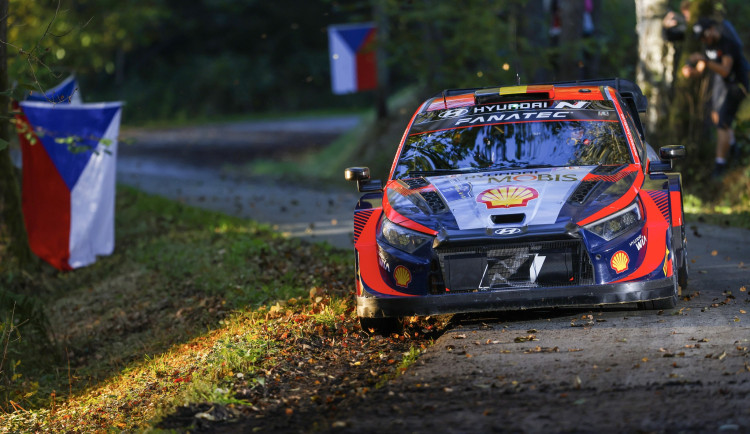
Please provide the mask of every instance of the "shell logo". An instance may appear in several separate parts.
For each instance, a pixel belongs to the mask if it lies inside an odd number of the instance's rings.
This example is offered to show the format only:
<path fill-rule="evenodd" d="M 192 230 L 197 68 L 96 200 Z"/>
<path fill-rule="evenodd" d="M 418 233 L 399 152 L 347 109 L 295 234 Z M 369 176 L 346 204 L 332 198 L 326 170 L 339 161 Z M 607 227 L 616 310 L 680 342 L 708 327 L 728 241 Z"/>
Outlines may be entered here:
<path fill-rule="evenodd" d="M 397 286 L 406 288 L 412 279 L 410 271 L 402 265 L 400 265 L 395 268 L 393 275 Z"/>
<path fill-rule="evenodd" d="M 628 269 L 629 259 L 628 255 L 624 251 L 620 250 L 615 253 L 612 257 L 610 265 L 618 274 Z"/>
<path fill-rule="evenodd" d="M 539 196 L 538 192 L 533 188 L 520 186 L 503 186 L 483 191 L 477 198 L 477 202 L 484 203 L 488 209 L 497 208 L 524 207 L 529 201 L 534 199 Z"/>

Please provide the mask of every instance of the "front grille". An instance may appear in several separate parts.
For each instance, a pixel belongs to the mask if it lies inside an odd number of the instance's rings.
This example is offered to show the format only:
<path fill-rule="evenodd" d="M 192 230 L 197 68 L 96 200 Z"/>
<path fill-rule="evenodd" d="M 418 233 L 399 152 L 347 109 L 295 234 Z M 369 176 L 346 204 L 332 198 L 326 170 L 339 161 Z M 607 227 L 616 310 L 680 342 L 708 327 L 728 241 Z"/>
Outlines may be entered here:
<path fill-rule="evenodd" d="M 503 244 L 443 249 L 437 251 L 440 265 L 446 287 L 450 292 L 483 291 L 519 288 L 538 288 L 594 284 L 593 266 L 580 240 L 560 240 L 510 244 Z"/>

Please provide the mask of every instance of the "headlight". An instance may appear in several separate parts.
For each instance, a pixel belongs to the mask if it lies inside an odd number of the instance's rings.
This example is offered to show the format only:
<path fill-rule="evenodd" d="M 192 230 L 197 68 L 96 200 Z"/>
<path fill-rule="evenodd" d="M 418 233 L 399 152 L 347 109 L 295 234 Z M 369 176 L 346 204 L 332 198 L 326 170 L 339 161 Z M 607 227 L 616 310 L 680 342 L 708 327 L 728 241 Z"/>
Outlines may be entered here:
<path fill-rule="evenodd" d="M 398 249 L 408 253 L 412 253 L 424 245 L 433 241 L 433 237 L 425 234 L 407 229 L 392 222 L 384 217 L 382 225 L 382 233 L 383 237 L 388 244 Z"/>
<path fill-rule="evenodd" d="M 609 241 L 626 232 L 636 226 L 641 219 L 639 208 L 636 202 L 634 204 L 625 209 L 594 223 L 584 226 L 585 229 Z"/>

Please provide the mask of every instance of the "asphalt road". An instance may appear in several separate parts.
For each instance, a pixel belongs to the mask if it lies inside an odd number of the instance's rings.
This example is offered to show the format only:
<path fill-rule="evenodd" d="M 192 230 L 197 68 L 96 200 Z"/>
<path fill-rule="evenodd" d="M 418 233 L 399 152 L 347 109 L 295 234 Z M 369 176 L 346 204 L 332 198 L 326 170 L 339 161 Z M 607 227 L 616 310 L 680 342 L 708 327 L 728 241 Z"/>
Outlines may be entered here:
<path fill-rule="evenodd" d="M 532 311 L 454 318 L 455 326 L 437 340 L 405 374 L 385 387 L 371 392 L 368 397 L 349 404 L 333 430 L 341 432 L 750 432 L 750 313 L 750 231 L 695 224 L 688 239 L 692 265 L 688 289 L 675 309 L 663 311 L 640 311 L 633 309 Z"/>

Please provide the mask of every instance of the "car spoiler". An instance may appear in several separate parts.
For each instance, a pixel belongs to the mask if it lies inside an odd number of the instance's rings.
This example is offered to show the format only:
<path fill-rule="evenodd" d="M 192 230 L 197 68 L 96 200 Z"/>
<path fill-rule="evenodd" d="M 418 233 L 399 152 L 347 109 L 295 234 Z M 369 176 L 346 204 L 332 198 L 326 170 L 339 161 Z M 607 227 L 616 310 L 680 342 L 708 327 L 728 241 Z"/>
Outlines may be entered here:
<path fill-rule="evenodd" d="M 572 81 L 553 83 L 548 83 L 560 87 L 587 86 L 608 86 L 614 88 L 619 93 L 627 107 L 639 132 L 641 138 L 645 140 L 645 132 L 640 118 L 639 113 L 645 113 L 648 107 L 648 101 L 637 84 L 629 80 L 618 78 L 612 78 L 610 79 L 597 79 Z"/>

